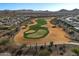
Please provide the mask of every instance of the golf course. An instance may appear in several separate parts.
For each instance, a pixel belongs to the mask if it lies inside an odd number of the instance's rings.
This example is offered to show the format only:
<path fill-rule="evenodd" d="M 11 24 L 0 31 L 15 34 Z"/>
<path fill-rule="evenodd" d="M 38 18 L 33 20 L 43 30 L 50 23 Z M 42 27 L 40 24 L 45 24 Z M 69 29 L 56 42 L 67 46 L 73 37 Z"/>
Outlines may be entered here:
<path fill-rule="evenodd" d="M 48 33 L 48 31 L 49 33 L 48 28 L 44 27 L 41 27 L 46 24 L 46 23 L 45 19 L 39 18 L 41 19 L 38 19 L 36 20 L 37 24 L 30 26 L 29 30 L 24 32 L 24 38 L 31 39 L 37 39 L 45 37 Z"/>
<path fill-rule="evenodd" d="M 53 27 L 55 28 L 52 27 L 56 25 L 50 23 L 51 19 L 54 19 L 54 17 L 51 17 L 47 18 L 33 18 L 31 19 L 32 23 L 33 24 L 28 24 L 28 26 L 26 27 L 23 25 L 21 26 L 19 32 L 15 35 L 14 40 L 16 44 L 22 44 L 20 43 L 30 45 L 35 45 L 36 43 L 39 44 L 43 44 L 47 43 L 47 44 L 53 41 L 54 44 L 64 44 L 69 42 L 71 40 L 68 38 L 69 36 L 65 31 L 64 32 L 62 28 L 57 27 Z"/>

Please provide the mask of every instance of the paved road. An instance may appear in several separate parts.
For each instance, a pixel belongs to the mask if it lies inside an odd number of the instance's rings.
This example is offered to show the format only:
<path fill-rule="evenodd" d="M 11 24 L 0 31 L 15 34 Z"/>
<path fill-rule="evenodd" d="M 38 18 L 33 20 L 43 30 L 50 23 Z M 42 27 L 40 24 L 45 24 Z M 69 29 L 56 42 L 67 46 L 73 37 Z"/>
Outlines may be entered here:
<path fill-rule="evenodd" d="M 79 45 L 79 43 L 73 42 L 71 42 L 67 44 Z"/>

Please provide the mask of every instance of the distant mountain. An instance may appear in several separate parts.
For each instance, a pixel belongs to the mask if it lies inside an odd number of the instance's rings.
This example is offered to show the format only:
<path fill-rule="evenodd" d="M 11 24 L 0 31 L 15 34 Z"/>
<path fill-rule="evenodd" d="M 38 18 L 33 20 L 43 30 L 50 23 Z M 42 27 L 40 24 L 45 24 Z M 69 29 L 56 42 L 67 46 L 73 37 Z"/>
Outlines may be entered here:
<path fill-rule="evenodd" d="M 68 12 L 70 10 L 62 9 L 57 12 Z"/>
<path fill-rule="evenodd" d="M 70 10 L 73 12 L 79 12 L 79 9 L 72 9 L 74 10 Z"/>
<path fill-rule="evenodd" d="M 26 9 L 28 10 L 24 9 L 20 9 L 22 10 L 0 10 L 0 12 L 13 12 L 11 11 L 20 12 L 79 12 L 79 9 L 75 9 L 71 10 L 62 9 L 58 11 L 52 11 L 46 10 L 44 11 L 40 10 L 36 10 Z"/>
<path fill-rule="evenodd" d="M 79 12 L 79 9 L 75 9 L 71 10 L 62 9 L 57 12 Z"/>
<path fill-rule="evenodd" d="M 41 15 L 46 16 L 44 15 L 51 16 L 69 16 L 67 15 L 71 16 L 74 15 L 72 16 L 79 15 L 79 9 L 75 9 L 71 10 L 62 9 L 58 11 L 54 11 L 44 10 L 46 11 L 40 10 L 34 10 L 26 9 L 28 10 L 24 9 L 22 10 L 0 10 L 0 15 L 4 15 L 8 14 L 6 15 L 13 14 L 11 15 L 15 14 L 13 15 L 18 14 L 23 14 L 21 15 L 26 14 L 27 16 L 32 15 L 32 16 L 34 15 L 38 15 L 38 16 L 40 15 L 43 16 Z"/>

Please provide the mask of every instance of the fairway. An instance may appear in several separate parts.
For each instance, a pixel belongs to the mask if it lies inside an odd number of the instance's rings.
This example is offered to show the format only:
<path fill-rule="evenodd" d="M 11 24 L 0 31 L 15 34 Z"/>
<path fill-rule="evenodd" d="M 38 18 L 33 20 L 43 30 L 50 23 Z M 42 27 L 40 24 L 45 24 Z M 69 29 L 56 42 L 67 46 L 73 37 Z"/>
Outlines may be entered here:
<path fill-rule="evenodd" d="M 39 17 L 36 21 L 37 23 L 33 25 L 30 26 L 28 31 L 24 32 L 24 38 L 29 39 L 37 39 L 45 37 L 49 32 L 48 29 L 49 28 L 43 27 L 40 26 L 44 25 L 48 23 L 44 20 L 46 19 L 40 18 Z"/>
<path fill-rule="evenodd" d="M 33 39 L 40 38 L 41 38 L 47 35 L 48 31 L 44 29 L 41 29 L 37 31 L 37 32 L 26 35 L 24 36 L 27 38 Z"/>

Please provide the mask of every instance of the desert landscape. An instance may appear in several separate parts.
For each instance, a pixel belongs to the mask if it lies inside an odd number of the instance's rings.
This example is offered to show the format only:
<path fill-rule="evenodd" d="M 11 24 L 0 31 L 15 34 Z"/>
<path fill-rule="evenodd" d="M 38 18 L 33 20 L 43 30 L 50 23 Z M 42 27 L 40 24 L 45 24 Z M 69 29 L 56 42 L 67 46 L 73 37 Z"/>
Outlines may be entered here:
<path fill-rule="evenodd" d="M 54 4 L 52 3 L 48 4 L 46 3 L 44 4 L 45 3 L 38 4 L 40 3 L 34 4 L 36 3 L 30 4 L 32 3 L 27 4 L 27 3 L 22 4 L 22 3 L 7 4 L 3 3 L 5 4 L 0 4 L 1 8 L 0 13 L 0 56 L 79 56 L 79 9 L 75 8 L 76 7 L 79 5 L 77 4 L 78 5 L 74 4 L 56 4 L 58 3 Z M 67 8 L 64 7 L 69 7 L 69 5 L 71 9 Z M 72 6 L 73 8 L 73 9 L 71 8 Z M 16 8 L 21 8 L 19 9 Z M 64 9 L 61 8 L 66 8 Z M 61 6 L 62 5 L 64 6 Z M 6 7 L 7 6 L 9 7 Z"/>
<path fill-rule="evenodd" d="M 54 28 L 52 27 L 56 25 L 50 23 L 51 19 L 55 17 L 51 17 L 49 18 L 45 18 L 45 19 L 47 22 L 46 26 L 45 24 L 44 26 L 48 28 L 49 32 L 47 36 L 43 38 L 37 39 L 27 39 L 23 37 L 25 36 L 23 36 L 25 31 L 27 31 L 28 30 L 30 25 L 26 27 L 25 29 L 22 29 L 23 26 L 22 25 L 20 30 L 17 34 L 16 34 L 14 38 L 15 42 L 20 44 L 23 43 L 27 44 L 28 45 L 33 45 L 37 43 L 40 44 L 46 44 L 44 43 L 49 44 L 50 41 L 51 43 L 51 41 L 55 43 L 53 44 L 66 44 L 71 40 L 67 37 L 69 37 L 67 33 L 62 30 L 64 29 L 57 27 Z M 31 25 L 36 24 L 36 21 L 34 21 L 38 18 L 33 18 L 32 20 L 33 24 L 31 24 Z"/>

